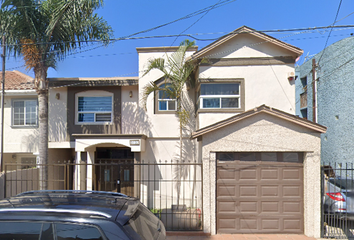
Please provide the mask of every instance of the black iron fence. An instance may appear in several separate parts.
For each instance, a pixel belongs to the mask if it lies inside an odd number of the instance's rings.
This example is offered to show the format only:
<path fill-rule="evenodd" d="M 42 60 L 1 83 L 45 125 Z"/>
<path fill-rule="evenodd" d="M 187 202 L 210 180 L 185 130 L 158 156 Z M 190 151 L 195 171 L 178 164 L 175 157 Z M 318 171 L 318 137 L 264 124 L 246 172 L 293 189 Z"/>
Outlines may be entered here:
<path fill-rule="evenodd" d="M 354 239 L 354 167 L 353 163 L 331 163 L 323 165 L 321 169 L 322 185 L 322 237 L 326 238 L 345 239 Z"/>
<path fill-rule="evenodd" d="M 87 163 L 85 162 L 77 163 L 70 161 L 57 162 L 45 165 L 29 163 L 4 163 L 4 192 L 5 197 L 13 196 L 21 192 L 40 189 L 40 180 L 39 171 L 44 165 L 48 170 L 48 176 L 47 183 L 48 189 L 53 190 L 57 189 L 62 190 L 92 190 L 120 192 L 129 196 L 137 197 L 143 203 L 158 217 L 163 221 L 167 230 L 202 230 L 203 215 L 202 204 L 202 164 L 193 162 L 164 161 L 156 162 L 142 161 L 138 162 L 128 159 L 124 160 L 120 159 L 96 159 L 96 163 Z"/>

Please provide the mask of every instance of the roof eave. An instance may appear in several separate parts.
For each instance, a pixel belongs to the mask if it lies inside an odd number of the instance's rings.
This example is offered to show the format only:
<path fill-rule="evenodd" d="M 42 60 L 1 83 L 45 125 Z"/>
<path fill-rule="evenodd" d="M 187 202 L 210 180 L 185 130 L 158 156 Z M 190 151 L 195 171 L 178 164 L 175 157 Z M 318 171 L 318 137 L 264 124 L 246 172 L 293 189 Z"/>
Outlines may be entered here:
<path fill-rule="evenodd" d="M 280 118 L 293 123 L 310 129 L 316 131 L 320 133 L 325 133 L 327 129 L 326 127 L 316 123 L 314 123 L 305 119 L 301 118 L 295 116 L 276 109 L 271 108 L 264 105 L 240 114 L 227 119 L 206 127 L 198 130 L 192 134 L 191 138 L 194 139 L 199 137 L 203 135 L 214 131 L 224 127 L 233 123 L 235 123 L 251 117 L 257 114 L 264 113 Z"/>
<path fill-rule="evenodd" d="M 284 42 L 263 33 L 261 33 L 253 29 L 246 26 L 243 26 L 239 28 L 224 36 L 223 36 L 214 42 L 203 48 L 198 51 L 188 58 L 187 60 L 191 60 L 199 58 L 201 58 L 208 52 L 226 42 L 233 38 L 242 33 L 247 33 L 275 44 L 288 50 L 299 56 L 303 54 L 303 50 Z"/>

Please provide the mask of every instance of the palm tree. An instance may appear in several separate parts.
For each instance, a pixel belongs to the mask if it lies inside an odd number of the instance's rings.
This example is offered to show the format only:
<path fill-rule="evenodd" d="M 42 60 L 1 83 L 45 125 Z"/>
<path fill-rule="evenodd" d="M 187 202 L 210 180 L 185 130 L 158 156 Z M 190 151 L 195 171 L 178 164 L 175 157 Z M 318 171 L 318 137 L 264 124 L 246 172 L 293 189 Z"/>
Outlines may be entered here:
<path fill-rule="evenodd" d="M 195 81 L 193 73 L 198 65 L 198 62 L 194 61 L 186 61 L 186 52 L 196 45 L 194 41 L 184 40 L 176 51 L 170 55 L 166 55 L 166 60 L 163 58 L 158 58 L 150 59 L 146 70 L 143 76 L 149 73 L 151 70 L 156 69 L 162 72 L 165 83 L 159 86 L 154 82 L 150 82 L 143 90 L 142 101 L 146 110 L 147 98 L 151 93 L 160 91 L 164 92 L 166 98 L 176 99 L 177 103 L 176 115 L 179 122 L 179 142 L 180 154 L 179 156 L 181 164 L 183 160 L 183 143 L 182 138 L 183 134 L 183 130 L 187 125 L 190 119 L 190 114 L 195 112 L 193 110 L 187 109 L 188 102 L 184 90 L 186 86 L 194 87 Z M 186 177 L 184 169 L 181 169 L 182 165 L 176 167 L 177 193 L 177 203 L 179 206 L 180 182 L 182 177 Z"/>
<path fill-rule="evenodd" d="M 64 59 L 66 55 L 87 44 L 89 40 L 102 40 L 107 44 L 112 33 L 111 27 L 102 18 L 93 12 L 102 6 L 104 0 L 3 0 L 1 8 L 3 12 L 11 16 L 6 22 L 9 27 L 5 29 L 1 29 L 0 35 L 6 34 L 8 47 L 7 51 L 15 56 L 23 56 L 27 69 L 33 69 L 35 78 L 35 84 L 38 95 L 39 119 L 39 158 L 42 165 L 40 172 L 40 189 L 47 189 L 48 171 L 47 165 L 48 163 L 48 90 L 47 71 L 49 67 L 55 67 L 56 61 Z"/>

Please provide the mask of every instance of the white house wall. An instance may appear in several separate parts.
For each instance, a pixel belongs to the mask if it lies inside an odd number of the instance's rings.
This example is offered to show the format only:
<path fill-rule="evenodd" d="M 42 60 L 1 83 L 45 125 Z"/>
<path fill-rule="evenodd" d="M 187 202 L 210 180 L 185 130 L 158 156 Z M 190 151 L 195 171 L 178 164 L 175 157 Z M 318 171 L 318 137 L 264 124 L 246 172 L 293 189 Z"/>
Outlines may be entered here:
<path fill-rule="evenodd" d="M 259 65 L 237 66 L 199 66 L 199 79 L 244 79 L 244 90 L 245 88 L 244 97 L 245 111 L 259 106 L 264 104 L 273 107 L 291 114 L 295 114 L 295 89 L 294 80 L 288 81 L 288 74 L 294 71 L 294 64 L 284 64 L 280 65 Z M 240 35 L 207 53 L 207 57 L 214 58 L 245 58 L 279 57 L 283 56 L 288 57 L 292 57 L 291 52 L 285 49 L 268 42 L 258 44 L 264 40 L 251 36 Z M 199 129 L 237 114 L 235 113 L 207 113 L 198 113 Z"/>
<path fill-rule="evenodd" d="M 293 53 L 270 42 L 268 42 L 260 38 L 247 34 L 239 34 L 239 35 L 230 40 L 223 44 L 211 50 L 207 53 L 205 57 L 210 58 L 241 58 L 262 57 L 285 56 L 293 56 Z"/>
<path fill-rule="evenodd" d="M 142 183 L 140 186 L 140 199 L 144 204 L 150 208 L 163 209 L 170 209 L 173 205 L 177 205 L 177 187 L 178 183 L 175 179 L 179 179 L 178 174 L 183 172 L 183 175 L 180 187 L 180 197 L 184 200 L 178 203 L 184 205 L 188 208 L 193 207 L 202 207 L 202 186 L 201 181 L 197 182 L 191 181 L 194 179 L 201 179 L 201 165 L 176 165 L 176 163 L 181 163 L 178 158 L 174 158 L 179 155 L 179 141 L 175 139 L 162 139 L 154 138 L 146 140 L 146 148 L 144 152 L 141 152 L 141 159 L 140 163 L 143 164 L 140 169 L 140 180 Z M 196 151 L 195 146 L 196 148 L 195 140 L 186 139 L 183 139 L 185 152 L 187 152 L 187 156 L 182 163 L 196 163 L 194 156 Z M 158 182 L 152 182 L 151 179 L 161 180 Z"/>
<path fill-rule="evenodd" d="M 49 143 L 54 142 L 57 144 L 68 142 L 67 137 L 67 90 L 66 86 L 61 88 L 54 88 L 50 89 L 49 94 L 49 101 L 48 105 L 49 113 L 48 117 L 49 131 L 48 137 Z"/>
<path fill-rule="evenodd" d="M 126 87 L 122 87 L 121 90 L 121 112 L 122 134 L 137 134 L 141 132 L 139 130 L 140 126 L 144 126 L 143 118 L 143 114 L 138 108 L 138 86 L 128 86 Z"/>
<path fill-rule="evenodd" d="M 141 162 L 148 163 L 167 164 L 172 162 L 177 163 L 181 163 L 180 159 L 179 124 L 177 117 L 174 113 L 160 114 L 154 114 L 155 106 L 154 92 L 147 97 L 146 111 L 140 99 L 140 107 L 138 112 L 141 113 L 140 128 L 141 133 L 147 135 L 145 152 L 141 152 Z M 141 184 L 141 199 L 147 206 L 155 208 L 166 208 L 168 209 L 177 204 L 177 187 L 176 182 L 172 185 L 167 181 L 176 179 L 176 165 L 161 165 L 152 169 L 143 168 L 140 176 L 143 181 L 154 174 L 156 179 L 164 179 L 161 183 L 157 185 L 152 183 Z M 148 64 L 149 59 L 161 57 L 166 57 L 166 52 L 153 52 L 147 53 L 143 52 L 139 52 L 139 98 L 142 99 L 143 90 L 146 85 L 157 80 L 162 77 L 162 73 L 157 70 L 153 70 L 148 74 L 143 77 L 144 71 Z M 196 140 L 190 140 L 190 134 L 195 128 L 196 123 L 194 117 L 186 130 L 183 131 L 183 159 L 186 163 L 196 161 L 197 151 Z M 181 192 L 184 198 L 184 203 L 188 207 L 201 207 L 201 184 L 194 186 L 192 182 L 186 182 L 181 187 Z M 188 169 L 187 179 L 193 179 L 194 169 L 201 176 L 201 169 L 196 166 L 195 167 L 187 165 Z M 194 89 L 188 92 L 185 88 L 184 92 L 189 98 L 187 102 L 191 103 L 194 98 Z M 152 196 L 161 196 L 161 198 L 156 198 L 156 202 L 152 202 Z M 195 109 L 189 109 L 192 114 Z M 188 57 L 193 52 L 188 52 Z M 193 102 L 190 106 L 194 107 Z"/>
<path fill-rule="evenodd" d="M 4 153 L 32 153 L 38 151 L 38 140 L 39 132 L 37 126 L 25 127 L 12 127 L 12 99 L 37 99 L 37 95 L 22 95 L 20 96 L 11 96 L 9 97 L 5 96 L 4 107 Z"/>
<path fill-rule="evenodd" d="M 148 61 L 151 59 L 162 57 L 166 59 L 166 54 L 171 55 L 175 50 L 171 51 L 171 49 L 166 53 L 163 48 L 158 49 L 160 50 L 149 52 L 142 51 L 138 48 L 139 56 L 139 106 L 138 110 L 140 118 L 140 133 L 149 137 L 146 141 L 146 152 L 142 153 L 141 158 L 147 160 L 153 160 L 178 159 L 179 153 L 179 123 L 178 119 L 174 113 L 158 114 L 154 114 L 154 93 L 150 94 L 147 99 L 146 110 L 145 110 L 141 100 L 143 96 L 144 87 L 151 82 L 154 82 L 158 80 L 163 76 L 161 72 L 157 70 L 153 70 L 144 76 L 144 71 L 148 65 Z M 189 130 L 184 130 L 183 132 L 184 142 L 189 143 L 184 146 L 184 151 L 187 152 L 187 158 L 190 159 L 194 158 L 193 151 L 190 150 L 192 145 L 189 136 L 194 129 L 195 123 L 194 118 L 191 125 L 188 126 Z M 187 92 L 185 88 L 185 93 L 192 99 L 194 95 L 190 96 L 192 91 Z M 189 56 L 194 52 L 192 51 L 185 54 Z M 188 102 L 192 102 L 190 98 Z"/>

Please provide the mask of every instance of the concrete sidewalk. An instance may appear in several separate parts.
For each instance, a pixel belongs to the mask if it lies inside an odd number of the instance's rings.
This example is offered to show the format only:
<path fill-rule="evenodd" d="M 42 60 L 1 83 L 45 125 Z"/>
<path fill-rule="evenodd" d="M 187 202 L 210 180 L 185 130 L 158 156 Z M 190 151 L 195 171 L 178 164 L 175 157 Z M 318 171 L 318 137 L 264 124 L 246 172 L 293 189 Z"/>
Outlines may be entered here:
<path fill-rule="evenodd" d="M 202 235 L 202 236 L 195 234 L 187 236 L 186 236 L 182 234 L 174 234 L 168 233 L 167 238 L 167 240 L 190 240 L 188 239 L 195 240 L 317 240 L 314 238 L 308 237 L 303 235 L 287 234 L 220 234 L 209 236 L 211 235 Z"/>

